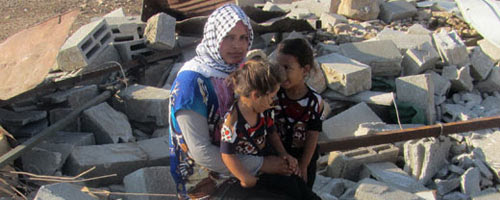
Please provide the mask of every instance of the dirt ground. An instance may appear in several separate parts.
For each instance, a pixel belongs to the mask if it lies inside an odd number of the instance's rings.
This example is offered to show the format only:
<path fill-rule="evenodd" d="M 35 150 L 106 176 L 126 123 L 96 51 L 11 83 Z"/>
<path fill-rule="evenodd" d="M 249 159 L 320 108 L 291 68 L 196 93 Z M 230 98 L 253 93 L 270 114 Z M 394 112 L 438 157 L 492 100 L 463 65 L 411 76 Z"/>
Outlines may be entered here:
<path fill-rule="evenodd" d="M 0 43 L 2 42 L 10 36 L 22 30 L 44 21 L 50 18 L 75 9 L 80 10 L 80 15 L 72 27 L 71 32 L 75 31 L 81 26 L 90 22 L 91 18 L 102 16 L 115 9 L 122 7 L 127 16 L 140 15 L 142 8 L 142 0 L 0 0 Z"/>

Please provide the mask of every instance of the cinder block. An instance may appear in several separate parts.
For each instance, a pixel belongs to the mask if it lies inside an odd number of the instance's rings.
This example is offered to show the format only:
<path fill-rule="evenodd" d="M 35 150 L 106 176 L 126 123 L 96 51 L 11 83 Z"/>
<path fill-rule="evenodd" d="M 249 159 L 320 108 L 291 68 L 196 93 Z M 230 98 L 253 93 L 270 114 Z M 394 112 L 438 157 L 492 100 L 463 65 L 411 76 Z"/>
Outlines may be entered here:
<path fill-rule="evenodd" d="M 357 129 L 359 124 L 367 122 L 383 122 L 370 108 L 367 104 L 363 102 L 358 104 L 339 114 L 324 121 L 323 122 L 323 131 L 329 139 L 335 139 L 348 137 L 352 137 Z"/>
<path fill-rule="evenodd" d="M 148 156 L 148 159 L 147 166 L 166 166 L 170 165 L 169 158 L 170 153 L 169 152 L 169 138 L 167 137 L 160 137 L 156 138 L 138 141 L 137 144 Z"/>
<path fill-rule="evenodd" d="M 354 195 L 354 199 L 361 200 L 423 200 L 423 198 L 411 193 L 391 187 L 379 181 L 372 180 L 369 182 L 364 181 L 360 183 L 357 187 Z"/>
<path fill-rule="evenodd" d="M 478 44 L 483 52 L 490 57 L 491 60 L 496 63 L 500 61 L 500 47 L 495 46 L 494 44 L 485 39 L 478 41 Z"/>
<path fill-rule="evenodd" d="M 147 25 L 145 31 L 144 37 L 146 38 L 148 47 L 158 50 L 170 50 L 174 48 L 176 40 L 175 35 L 175 29 L 176 19 L 164 13 L 160 13 L 155 15 L 148 19 Z"/>
<path fill-rule="evenodd" d="M 170 91 L 165 89 L 148 86 L 134 84 L 122 90 L 118 94 L 118 98 L 114 99 L 115 106 L 121 111 L 127 115 L 130 120 L 141 122 L 153 122 L 160 126 L 164 126 L 168 125 L 168 110 Z"/>
<path fill-rule="evenodd" d="M 131 125 L 129 124 L 127 116 L 124 114 L 115 110 L 105 102 L 88 109 L 83 112 L 82 123 L 82 130 L 94 133 L 97 144 L 103 144 L 125 142 L 135 141 L 132 132 Z"/>
<path fill-rule="evenodd" d="M 438 51 L 440 55 L 442 60 L 446 62 L 450 65 L 460 65 L 458 66 L 464 65 L 470 62 L 467 50 L 465 45 L 455 31 L 448 32 L 442 28 L 439 33 L 433 34 L 433 38 Z"/>
<path fill-rule="evenodd" d="M 70 144 L 76 146 L 96 145 L 95 144 L 95 140 L 94 135 L 93 133 L 83 132 L 71 132 L 58 131 L 55 135 L 47 139 L 46 141 L 50 143 L 59 144 Z"/>
<path fill-rule="evenodd" d="M 402 56 L 393 41 L 387 40 L 382 41 L 370 41 L 351 43 L 345 43 L 340 45 L 341 51 L 344 56 L 351 58 L 365 64 L 369 65 L 372 69 L 372 76 L 398 76 L 401 71 L 401 66 Z"/>
<path fill-rule="evenodd" d="M 98 198 L 90 195 L 89 194 L 82 191 L 82 186 L 74 185 L 76 184 L 66 183 L 55 183 L 53 184 L 43 185 L 38 191 L 33 199 L 38 200 L 54 200 L 59 199 L 86 200 L 98 200 Z"/>
<path fill-rule="evenodd" d="M 142 22 L 140 16 L 125 16 L 121 17 L 106 17 L 104 18 L 111 30 L 115 38 L 120 37 L 133 37 L 132 40 L 137 40 L 143 38 L 146 26 L 146 23 Z"/>
<path fill-rule="evenodd" d="M 471 74 L 474 79 L 475 80 L 480 81 L 485 80 L 488 76 L 491 70 L 493 69 L 494 65 L 493 61 L 482 51 L 480 47 L 474 47 L 470 56 L 470 57 L 472 65 L 471 70 Z"/>
<path fill-rule="evenodd" d="M 59 53 L 57 56 L 57 63 L 60 70 L 65 71 L 71 71 L 82 68 L 86 66 L 94 63 L 95 58 L 100 54 L 101 54 L 105 46 L 113 41 L 113 36 L 109 27 L 105 20 L 98 20 L 100 21 L 92 22 L 83 26 L 79 29 L 71 36 L 69 37 L 61 48 Z"/>
<path fill-rule="evenodd" d="M 140 193 L 161 194 L 165 194 L 165 196 L 141 196 L 127 197 L 127 199 L 142 200 L 156 200 L 177 199 L 176 194 L 176 185 L 170 173 L 170 167 L 160 166 L 158 167 L 153 167 L 143 168 L 125 176 L 124 181 L 125 189 L 127 193 Z M 171 195 L 173 196 L 166 196 Z"/>
<path fill-rule="evenodd" d="M 461 189 L 464 194 L 472 196 L 479 194 L 481 192 L 480 183 L 481 177 L 479 169 L 473 167 L 471 168 L 470 168 L 462 175 L 461 180 Z"/>
<path fill-rule="evenodd" d="M 342 94 L 348 96 L 355 94 L 359 92 L 371 89 L 371 68 L 366 65 L 351 59 L 335 53 L 326 55 L 316 59 L 320 64 L 322 69 L 325 74 L 329 88 Z"/>
<path fill-rule="evenodd" d="M 491 92 L 500 91 L 500 67 L 496 66 L 494 66 L 486 80 L 480 82 L 475 85 L 475 88 L 479 90 L 481 92 Z"/>
<path fill-rule="evenodd" d="M 361 174 L 362 177 L 366 177 L 373 176 L 379 181 L 383 182 L 389 186 L 408 192 L 415 193 L 420 191 L 424 191 L 429 190 L 424 185 L 420 183 L 414 178 L 410 176 L 396 165 L 390 162 L 379 162 L 373 163 L 364 164 L 364 168 Z"/>
<path fill-rule="evenodd" d="M 359 178 L 360 173 L 363 168 L 363 164 L 379 162 L 396 162 L 399 149 L 395 146 L 391 144 L 385 144 L 360 148 L 344 152 L 331 152 L 329 158 L 326 173 L 329 177 L 336 178 L 345 178 L 356 182 Z"/>
<path fill-rule="evenodd" d="M 397 1 L 383 2 L 380 6 L 380 13 L 379 18 L 388 24 L 396 20 L 404 19 L 410 17 L 411 17 L 417 14 L 417 10 L 415 6 L 409 2 L 400 0 L 401 1 Z"/>
<path fill-rule="evenodd" d="M 70 155 L 64 167 L 64 174 L 74 176 L 79 174 L 95 166 L 96 168 L 83 177 L 88 178 L 113 174 L 117 174 L 117 176 L 110 177 L 103 179 L 99 179 L 85 183 L 93 186 L 102 185 L 117 184 L 121 183 L 124 176 L 138 169 L 145 167 L 148 160 L 148 156 L 137 144 L 131 143 L 121 143 L 119 144 L 93 145 L 76 147 Z"/>
<path fill-rule="evenodd" d="M 397 78 L 396 81 L 397 98 L 401 101 L 410 103 L 419 109 L 425 112 L 426 124 L 434 124 L 436 117 L 436 113 L 434 101 L 434 84 L 429 74 L 422 74 L 420 75 L 416 75 Z"/>
<path fill-rule="evenodd" d="M 49 114 L 49 118 L 50 124 L 54 124 L 58 121 L 67 117 L 69 113 L 73 112 L 75 110 L 71 108 L 58 108 L 50 110 Z M 64 131 L 80 131 L 81 125 L 80 117 L 77 117 L 75 120 L 62 129 Z"/>
<path fill-rule="evenodd" d="M 431 35 L 419 34 L 410 34 L 400 31 L 395 30 L 388 28 L 384 28 L 382 31 L 377 34 L 376 39 L 379 40 L 389 40 L 393 41 L 396 46 L 400 51 L 403 55 L 408 49 L 412 49 L 417 48 L 421 45 L 425 43 L 430 43 L 432 48 L 434 48 L 432 44 L 432 39 Z"/>
<path fill-rule="evenodd" d="M 142 39 L 135 40 L 131 40 L 125 41 L 127 40 L 117 42 L 113 42 L 113 46 L 116 48 L 120 55 L 122 60 L 125 62 L 131 61 L 132 60 L 139 56 L 144 56 L 146 57 L 154 54 L 154 51 L 147 47 L 146 44 L 146 39 L 142 38 Z"/>
<path fill-rule="evenodd" d="M 460 68 L 458 68 L 455 66 L 447 66 L 443 68 L 442 76 L 451 81 L 451 89 L 452 89 L 456 91 L 467 91 L 471 92 L 474 86 L 473 84 L 473 80 L 470 74 L 470 70 L 469 66 L 465 66 Z"/>
<path fill-rule="evenodd" d="M 436 50 L 432 47 L 431 43 L 425 42 L 415 48 L 409 49 L 405 52 L 402 63 L 402 74 L 406 76 L 409 75 L 414 75 L 419 74 L 429 69 L 433 69 L 436 63 L 440 58 Z"/>

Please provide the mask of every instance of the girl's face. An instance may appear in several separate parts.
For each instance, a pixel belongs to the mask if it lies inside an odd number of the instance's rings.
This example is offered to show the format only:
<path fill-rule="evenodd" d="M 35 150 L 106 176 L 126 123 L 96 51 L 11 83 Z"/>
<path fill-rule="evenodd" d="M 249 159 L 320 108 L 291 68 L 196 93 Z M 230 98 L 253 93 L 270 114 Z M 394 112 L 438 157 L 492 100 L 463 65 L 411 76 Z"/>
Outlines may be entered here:
<path fill-rule="evenodd" d="M 251 101 L 253 109 L 258 113 L 261 113 L 271 108 L 272 108 L 272 103 L 274 102 L 274 98 L 276 95 L 279 89 L 279 85 L 276 85 L 274 90 L 271 92 L 267 94 L 263 95 L 258 95 L 257 91 L 253 91 L 251 94 Z"/>
<path fill-rule="evenodd" d="M 291 55 L 286 54 L 278 53 L 277 58 L 278 63 L 281 68 L 282 66 L 286 73 L 286 80 L 280 85 L 285 89 L 289 89 L 294 88 L 302 84 L 304 84 L 304 79 L 305 75 L 309 68 L 309 65 L 304 66 L 306 67 L 301 67 L 296 57 Z"/>
<path fill-rule="evenodd" d="M 249 39 L 248 28 L 240 20 L 235 26 L 223 39 L 220 44 L 220 54 L 224 61 L 228 64 L 236 64 L 242 61 L 245 57 L 248 50 L 249 43 Z"/>

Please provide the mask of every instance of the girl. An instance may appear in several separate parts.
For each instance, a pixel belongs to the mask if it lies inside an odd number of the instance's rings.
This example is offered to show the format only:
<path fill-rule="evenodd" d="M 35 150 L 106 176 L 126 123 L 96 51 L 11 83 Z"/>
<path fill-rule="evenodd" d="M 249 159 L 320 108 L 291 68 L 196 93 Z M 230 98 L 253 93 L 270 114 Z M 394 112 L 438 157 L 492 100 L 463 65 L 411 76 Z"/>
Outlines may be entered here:
<path fill-rule="evenodd" d="M 314 59 L 312 50 L 307 42 L 303 39 L 297 38 L 282 41 L 278 46 L 277 63 L 286 70 L 286 79 L 281 85 L 281 89 L 277 92 L 276 121 L 285 149 L 293 156 L 298 159 L 300 173 L 307 185 L 312 188 L 316 173 L 316 161 L 318 158 L 317 147 L 317 143 L 319 132 L 322 131 L 322 122 L 323 102 L 321 96 L 306 85 L 305 78 L 314 65 Z"/>

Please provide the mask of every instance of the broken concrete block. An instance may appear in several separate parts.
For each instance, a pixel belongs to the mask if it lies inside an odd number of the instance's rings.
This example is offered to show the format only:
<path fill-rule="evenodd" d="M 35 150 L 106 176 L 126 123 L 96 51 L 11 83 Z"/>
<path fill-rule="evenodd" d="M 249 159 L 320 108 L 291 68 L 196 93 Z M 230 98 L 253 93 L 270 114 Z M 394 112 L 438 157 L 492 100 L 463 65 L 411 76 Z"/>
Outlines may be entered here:
<path fill-rule="evenodd" d="M 57 56 L 57 63 L 60 70 L 65 71 L 72 71 L 86 66 L 94 63 L 95 58 L 103 52 L 105 46 L 110 43 L 113 39 L 112 35 L 111 30 L 105 20 L 98 20 L 100 21 L 92 22 L 83 26 L 79 29 L 72 35 L 69 37 L 61 48 L 59 53 Z"/>
<path fill-rule="evenodd" d="M 422 74 L 420 75 L 416 75 L 397 78 L 396 81 L 397 98 L 401 101 L 410 103 L 419 109 L 425 112 L 426 122 L 428 125 L 434 123 L 436 118 L 436 113 L 434 101 L 434 84 L 429 74 Z"/>
<path fill-rule="evenodd" d="M 499 48 L 487 40 L 485 39 L 478 41 L 478 44 L 483 52 L 490 57 L 491 60 L 496 63 L 500 61 L 500 48 Z"/>
<path fill-rule="evenodd" d="M 360 124 L 354 135 L 357 136 L 368 135 L 372 135 L 381 132 L 396 130 L 400 130 L 400 126 L 397 124 L 386 124 L 382 122 L 367 122 L 369 123 L 364 123 Z M 425 126 L 421 124 L 400 124 L 403 129 L 420 127 L 421 126 Z"/>
<path fill-rule="evenodd" d="M 408 192 L 415 193 L 420 191 L 424 191 L 428 190 L 424 185 L 420 183 L 414 178 L 410 176 L 396 165 L 390 162 L 378 162 L 376 163 L 372 163 L 364 164 L 364 170 L 362 171 L 360 176 L 365 177 L 373 176 L 376 179 L 386 184 L 391 187 L 392 187 Z"/>
<path fill-rule="evenodd" d="M 376 39 L 379 40 L 389 40 L 393 41 L 396 46 L 400 51 L 400 52 L 404 54 L 408 49 L 412 49 L 417 48 L 421 45 L 427 42 L 431 44 L 432 49 L 434 49 L 431 35 L 425 35 L 419 34 L 421 35 L 413 34 L 408 34 L 404 32 L 395 30 L 389 28 L 385 28 L 377 34 Z M 431 50 L 427 49 L 425 49 L 429 51 Z"/>
<path fill-rule="evenodd" d="M 342 54 L 347 57 L 351 58 L 365 64 L 369 65 L 372 69 L 372 76 L 398 76 L 401 71 L 401 65 L 402 57 L 399 51 L 393 42 L 389 40 L 384 40 L 382 41 L 370 41 L 351 43 L 345 43 L 340 46 Z"/>
<path fill-rule="evenodd" d="M 486 110 L 492 111 L 495 110 L 500 110 L 500 98 L 498 98 L 494 96 L 487 96 L 481 103 L 481 107 L 482 105 L 485 109 Z"/>
<path fill-rule="evenodd" d="M 71 132 L 57 131 L 56 134 L 46 140 L 47 142 L 55 144 L 69 144 L 74 146 L 78 146 L 95 145 L 95 140 L 94 135 L 93 133 L 83 132 Z"/>
<path fill-rule="evenodd" d="M 266 0 L 235 0 L 235 4 L 242 8 L 246 6 L 254 7 L 256 3 L 257 4 L 261 4 L 266 2 Z"/>
<path fill-rule="evenodd" d="M 423 25 L 417 23 L 409 27 L 407 31 L 408 34 L 417 35 L 427 35 L 431 36 L 432 35 L 432 31 L 428 30 L 427 28 L 423 27 Z"/>
<path fill-rule="evenodd" d="M 115 183 L 121 183 L 124 176 L 138 169 L 145 167 L 148 160 L 148 156 L 137 144 L 131 143 L 122 143 L 118 144 L 94 145 L 75 147 L 70 155 L 64 167 L 64 174 L 75 176 L 95 166 L 97 168 L 83 176 L 86 178 L 108 175 L 113 174 L 117 174 L 117 176 L 92 181 L 87 183 L 90 185 L 107 185 Z"/>
<path fill-rule="evenodd" d="M 175 37 L 175 29 L 176 19 L 164 13 L 160 13 L 153 16 L 148 19 L 147 24 L 144 35 L 147 41 L 147 45 L 151 48 L 158 50 L 170 50 L 174 48 L 176 40 Z"/>
<path fill-rule="evenodd" d="M 103 16 L 104 18 L 109 17 L 125 17 L 125 14 L 122 7 L 119 8 L 114 10 Z"/>
<path fill-rule="evenodd" d="M 369 163 L 382 162 L 396 162 L 397 156 L 400 149 L 391 144 L 385 144 L 373 146 L 360 148 L 344 152 L 337 152 L 339 151 L 330 152 L 327 169 L 326 171 L 326 175 L 333 178 L 345 178 L 353 181 L 357 181 L 359 179 L 360 173 L 363 168 L 363 164 Z"/>
<path fill-rule="evenodd" d="M 141 193 L 173 195 L 171 196 L 135 196 L 132 198 L 128 198 L 126 199 L 147 200 L 174 199 L 177 199 L 176 193 L 177 195 L 176 185 L 170 173 L 170 167 L 166 166 L 160 166 L 156 167 L 151 167 L 139 169 L 128 175 L 124 177 L 123 181 L 126 193 Z"/>
<path fill-rule="evenodd" d="M 137 144 L 141 150 L 142 150 L 148 155 L 148 159 L 147 166 L 165 166 L 169 165 L 169 138 L 167 137 L 157 137 L 159 138 L 148 139 L 137 142 Z"/>
<path fill-rule="evenodd" d="M 67 117 L 68 114 L 74 111 L 74 109 L 70 108 L 57 108 L 49 111 L 49 120 L 50 124 L 54 124 L 58 121 Z M 74 121 L 69 124 L 64 128 L 61 130 L 68 131 L 79 131 L 81 127 L 80 117 L 77 117 Z"/>
<path fill-rule="evenodd" d="M 481 159 L 477 158 L 475 159 L 473 159 L 474 166 L 480 171 L 481 175 L 489 180 L 491 180 L 493 179 L 493 175 L 489 169 Z"/>
<path fill-rule="evenodd" d="M 445 180 L 435 179 L 436 189 L 438 194 L 440 195 L 444 195 L 454 190 L 460 186 L 461 179 L 459 178 L 452 178 L 454 179 Z"/>
<path fill-rule="evenodd" d="M 432 46 L 430 42 L 426 42 L 414 48 L 408 49 L 405 53 L 402 62 L 402 74 L 407 76 L 408 75 L 414 75 L 419 74 L 429 69 L 433 69 L 436 63 L 440 58 L 436 50 Z"/>
<path fill-rule="evenodd" d="M 177 76 L 177 74 L 184 64 L 183 62 L 179 63 L 175 63 L 172 68 L 169 75 L 168 76 L 167 80 L 162 88 L 165 89 L 170 90 L 174 81 Z"/>
<path fill-rule="evenodd" d="M 351 19 L 359 20 L 362 21 L 373 20 L 377 18 L 379 14 L 380 10 L 379 5 L 379 1 L 361 0 L 342 0 L 338 8 L 337 12 L 338 14 L 343 15 Z"/>
<path fill-rule="evenodd" d="M 318 17 L 322 15 L 321 14 L 325 12 L 332 13 L 337 13 L 333 10 L 337 8 L 338 4 L 339 3 L 334 0 L 303 0 L 299 1 L 293 1 L 292 4 L 292 11 L 293 13 L 293 8 L 297 8 L 304 9 L 308 10 L 308 12 L 313 14 Z"/>
<path fill-rule="evenodd" d="M 355 192 L 354 198 L 358 200 L 423 200 L 423 198 L 411 193 L 388 186 L 381 182 L 377 181 L 369 182 L 362 182 L 357 188 Z"/>
<path fill-rule="evenodd" d="M 55 175 L 56 171 L 60 170 L 60 169 L 64 163 L 63 157 L 61 153 L 57 152 L 53 152 L 42 148 L 35 147 L 28 151 L 22 156 L 23 170 L 34 174 L 45 175 Z"/>
<path fill-rule="evenodd" d="M 500 199 L 500 193 L 496 190 L 494 189 L 490 191 L 486 190 L 484 190 L 480 193 L 471 197 L 471 200 L 485 200 Z"/>
<path fill-rule="evenodd" d="M 328 194 L 328 196 L 334 195 L 332 196 L 336 197 L 342 195 L 345 189 L 345 185 L 343 180 L 341 179 L 335 179 L 328 177 L 323 176 L 317 173 L 315 181 L 313 185 L 313 191 L 317 194 L 321 196 L 321 194 Z"/>
<path fill-rule="evenodd" d="M 292 5 L 288 3 L 276 3 L 267 1 L 262 9 L 263 11 L 276 12 L 284 12 L 286 13 L 291 11 L 292 7 Z"/>
<path fill-rule="evenodd" d="M 494 66 L 494 64 L 488 56 L 482 51 L 480 47 L 474 47 L 470 56 L 472 66 L 471 69 L 471 74 L 474 79 L 480 81 L 486 79 Z"/>
<path fill-rule="evenodd" d="M 129 62 L 137 57 L 154 55 L 154 51 L 147 47 L 146 44 L 146 39 L 144 38 L 142 39 L 125 41 L 113 42 L 113 46 L 116 48 L 120 55 L 122 60 L 125 62 Z"/>
<path fill-rule="evenodd" d="M 370 108 L 367 104 L 363 102 L 358 104 L 339 114 L 333 117 L 328 119 L 323 122 L 323 131 L 329 139 L 335 139 L 349 137 L 354 136 L 354 133 L 358 127 L 360 123 L 371 122 L 383 122 Z"/>
<path fill-rule="evenodd" d="M 371 89 L 371 68 L 368 66 L 354 60 L 335 53 L 326 55 L 316 59 L 321 65 L 322 70 L 325 74 L 329 88 L 342 94 L 348 96 L 364 91 Z"/>
<path fill-rule="evenodd" d="M 464 194 L 460 192 L 453 192 L 448 194 L 447 194 L 443 196 L 442 200 L 465 200 L 469 199 L 469 196 Z"/>
<path fill-rule="evenodd" d="M 86 200 L 96 200 L 100 199 L 96 197 L 82 191 L 82 186 L 74 185 L 76 184 L 66 183 L 55 183 L 53 184 L 43 185 L 38 191 L 35 196 L 34 199 L 39 200 L 54 200 L 59 199 Z"/>
<path fill-rule="evenodd" d="M 17 138 L 20 137 L 32 137 L 49 127 L 49 124 L 47 118 L 31 123 L 21 127 L 12 126 L 14 127 L 5 127 L 13 136 Z"/>
<path fill-rule="evenodd" d="M 427 73 L 431 75 L 431 78 L 434 84 L 434 94 L 438 96 L 443 96 L 447 95 L 451 87 L 451 82 L 447 79 L 443 77 L 437 73 L 433 71 L 430 71 Z"/>
<path fill-rule="evenodd" d="M 380 8 L 380 13 L 379 18 L 385 22 L 385 23 L 389 24 L 394 21 L 411 17 L 417 14 L 417 10 L 415 6 L 412 4 L 406 1 L 401 0 L 399 1 L 393 1 L 385 2 L 381 3 Z"/>
<path fill-rule="evenodd" d="M 104 17 L 104 19 L 107 23 L 113 34 L 115 42 L 121 40 L 123 40 L 123 38 L 128 38 L 131 40 L 137 40 L 143 37 L 146 25 L 146 23 L 142 22 L 140 16 L 124 16 L 122 17 Z"/>
<path fill-rule="evenodd" d="M 320 17 L 322 27 L 320 28 L 327 30 L 333 28 L 336 24 L 343 23 L 348 23 L 348 21 L 346 17 L 332 13 L 322 13 Z"/>
<path fill-rule="evenodd" d="M 484 154 L 486 166 L 487 164 L 493 173 L 495 181 L 499 182 L 500 178 L 500 167 L 496 163 L 500 162 L 500 153 L 498 150 L 498 142 L 500 139 L 500 131 L 496 131 L 492 134 L 490 134 L 486 136 L 482 137 L 475 138 L 471 140 L 472 146 L 477 149 L 482 151 Z"/>
<path fill-rule="evenodd" d="M 166 137 L 168 138 L 170 134 L 169 135 L 169 131 L 168 128 L 158 128 L 160 129 L 156 129 L 153 133 L 151 137 L 152 138 Z"/>
<path fill-rule="evenodd" d="M 0 108 L 0 121 L 3 125 L 20 126 L 24 126 L 31 123 L 46 119 L 47 115 L 47 111 L 31 111 L 15 112 Z"/>
<path fill-rule="evenodd" d="M 131 125 L 129 124 L 127 116 L 124 114 L 115 110 L 105 102 L 88 109 L 83 112 L 82 123 L 82 128 L 84 131 L 93 132 L 95 136 L 96 142 L 98 144 L 105 144 L 112 143 L 127 142 L 134 141 L 134 137 L 132 136 L 132 132 Z"/>
<path fill-rule="evenodd" d="M 387 106 L 391 106 L 395 97 L 394 93 L 390 92 L 364 91 L 353 95 L 348 97 L 332 90 L 328 90 L 321 95 L 331 100 L 347 101 L 360 103 L 363 102 L 371 104 L 382 105 Z"/>
<path fill-rule="evenodd" d="M 60 91 L 54 93 L 43 97 L 42 100 L 53 104 L 66 103 L 69 107 L 74 108 L 76 108 L 84 104 L 99 95 L 99 91 L 98 90 L 97 85 L 93 84 L 94 85 L 82 86 L 77 86 L 68 90 Z"/>
<path fill-rule="evenodd" d="M 443 68 L 442 76 L 451 81 L 451 88 L 456 91 L 472 91 L 473 87 L 474 87 L 473 82 L 473 80 L 470 74 L 470 70 L 469 66 L 465 66 L 458 69 L 456 66 L 447 66 Z"/>
<path fill-rule="evenodd" d="M 460 65 L 458 66 L 464 65 L 470 62 L 467 50 L 465 45 L 455 31 L 448 32 L 442 28 L 439 33 L 433 34 L 433 38 L 438 51 L 443 61 L 447 62 L 450 65 Z"/>
<path fill-rule="evenodd" d="M 473 167 L 466 170 L 466 172 L 462 175 L 461 184 L 461 189 L 464 194 L 472 196 L 480 193 L 481 192 L 480 183 L 480 179 L 481 177 L 479 169 Z"/>
<path fill-rule="evenodd" d="M 491 92 L 500 91 L 500 67 L 496 66 L 494 67 L 493 67 L 489 75 L 486 80 L 480 82 L 475 85 L 475 88 L 482 92 Z"/>
<path fill-rule="evenodd" d="M 172 66 L 174 65 L 173 60 L 169 59 L 170 60 L 165 60 L 154 63 L 147 67 L 144 71 L 144 76 L 141 76 L 138 81 L 138 84 L 143 85 L 157 87 L 161 87 L 164 83 L 166 80 L 168 74 L 165 74 L 172 70 Z"/>
<path fill-rule="evenodd" d="M 154 87 L 134 84 L 122 90 L 117 94 L 119 96 L 115 100 L 115 106 L 121 111 L 127 115 L 128 119 L 140 122 L 153 122 L 159 126 L 164 126 L 168 125 L 168 108 L 170 93 L 170 91 L 165 89 Z"/>

